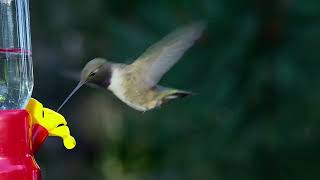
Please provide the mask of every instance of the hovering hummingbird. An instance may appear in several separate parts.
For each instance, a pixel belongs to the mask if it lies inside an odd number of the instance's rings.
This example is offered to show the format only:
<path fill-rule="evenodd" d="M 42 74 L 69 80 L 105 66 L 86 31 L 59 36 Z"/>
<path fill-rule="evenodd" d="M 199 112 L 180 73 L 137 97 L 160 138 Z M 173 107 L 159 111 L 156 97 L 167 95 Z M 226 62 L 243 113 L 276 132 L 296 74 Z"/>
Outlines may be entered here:
<path fill-rule="evenodd" d="M 58 112 L 74 93 L 85 84 L 97 86 L 109 90 L 122 101 L 136 110 L 144 112 L 161 106 L 169 101 L 187 96 L 193 94 L 190 92 L 161 86 L 157 84 L 165 73 L 181 58 L 186 50 L 190 48 L 193 44 L 201 35 L 206 25 L 202 23 L 195 23 L 176 30 L 165 37 L 161 40 L 150 47 L 139 57 L 132 64 L 126 64 L 114 63 L 102 58 L 95 58 L 87 63 L 81 72 L 80 81 L 75 88 L 65 100 L 58 109 Z"/>

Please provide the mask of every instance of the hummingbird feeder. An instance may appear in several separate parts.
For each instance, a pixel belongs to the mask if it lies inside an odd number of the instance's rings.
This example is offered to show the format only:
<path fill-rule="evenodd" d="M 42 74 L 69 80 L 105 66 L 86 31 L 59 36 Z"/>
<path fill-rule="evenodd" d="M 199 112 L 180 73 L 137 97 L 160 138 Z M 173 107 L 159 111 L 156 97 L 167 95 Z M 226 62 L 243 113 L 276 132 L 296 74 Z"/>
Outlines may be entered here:
<path fill-rule="evenodd" d="M 65 120 L 63 116 L 47 108 L 44 108 L 41 103 L 31 97 L 33 86 L 33 78 L 32 57 L 29 15 L 29 0 L 0 0 L 0 180 L 40 180 L 41 176 L 40 169 L 35 160 L 34 156 L 42 144 L 48 136 L 57 136 L 63 139 L 64 146 L 68 149 L 72 149 L 75 145 L 75 139 L 71 136 Z"/>

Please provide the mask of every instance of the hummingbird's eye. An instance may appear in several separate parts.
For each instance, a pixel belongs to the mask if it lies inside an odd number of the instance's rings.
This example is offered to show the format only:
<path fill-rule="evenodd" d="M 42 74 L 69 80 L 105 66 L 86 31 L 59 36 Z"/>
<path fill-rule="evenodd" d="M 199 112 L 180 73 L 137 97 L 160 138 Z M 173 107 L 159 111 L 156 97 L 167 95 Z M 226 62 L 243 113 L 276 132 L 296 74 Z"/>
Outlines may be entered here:
<path fill-rule="evenodd" d="M 98 70 L 96 70 L 94 71 L 89 74 L 89 77 L 91 77 L 95 76 Z"/>

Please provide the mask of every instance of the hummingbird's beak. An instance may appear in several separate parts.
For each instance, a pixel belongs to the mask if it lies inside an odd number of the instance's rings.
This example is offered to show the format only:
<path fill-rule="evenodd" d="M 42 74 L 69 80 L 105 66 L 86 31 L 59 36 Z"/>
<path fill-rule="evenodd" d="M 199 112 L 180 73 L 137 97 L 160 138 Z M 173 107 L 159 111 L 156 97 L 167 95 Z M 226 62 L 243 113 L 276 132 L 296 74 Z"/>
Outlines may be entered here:
<path fill-rule="evenodd" d="M 65 104 L 75 93 L 76 91 L 77 93 L 77 89 L 78 90 L 87 82 L 80 81 L 78 84 L 69 95 L 60 106 L 57 110 L 58 113 L 60 109 L 61 111 L 61 109 Z"/>

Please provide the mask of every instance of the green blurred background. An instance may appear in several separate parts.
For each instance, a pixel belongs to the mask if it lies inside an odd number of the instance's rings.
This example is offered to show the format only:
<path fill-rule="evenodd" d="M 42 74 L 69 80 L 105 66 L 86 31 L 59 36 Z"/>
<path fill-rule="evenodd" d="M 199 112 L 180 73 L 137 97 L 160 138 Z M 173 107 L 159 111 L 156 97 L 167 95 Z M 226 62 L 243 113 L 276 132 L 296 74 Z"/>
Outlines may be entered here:
<path fill-rule="evenodd" d="M 159 109 L 142 114 L 126 106 L 110 93 L 87 87 L 82 88 L 66 105 L 61 112 L 67 119 L 72 133 L 77 140 L 77 147 L 71 151 L 65 150 L 59 138 L 49 138 L 36 158 L 42 170 L 43 179 L 50 180 L 64 179 L 125 180 L 249 180 L 320 179 L 320 173 L 320 109 L 320 60 L 320 0 L 301 1 L 281 0 L 163 0 L 156 1 L 146 0 L 30 0 L 35 85 L 33 95 L 49 108 L 56 109 L 77 83 L 63 75 L 70 70 L 79 70 L 91 59 L 98 56 L 114 61 L 127 63 L 132 61 L 149 46 L 179 26 L 201 20 L 207 20 L 208 26 L 202 37 L 185 55 L 182 59 L 161 81 L 162 85 L 195 91 L 198 95 L 168 104 Z"/>

